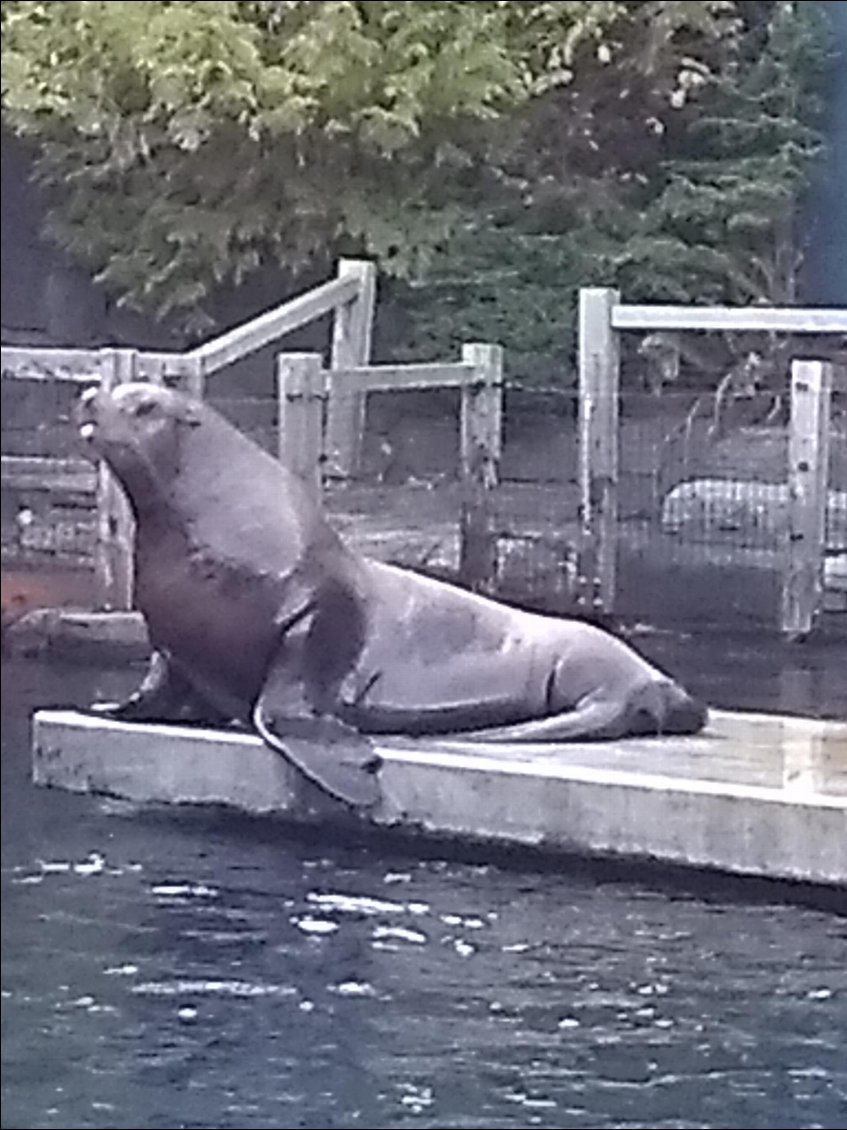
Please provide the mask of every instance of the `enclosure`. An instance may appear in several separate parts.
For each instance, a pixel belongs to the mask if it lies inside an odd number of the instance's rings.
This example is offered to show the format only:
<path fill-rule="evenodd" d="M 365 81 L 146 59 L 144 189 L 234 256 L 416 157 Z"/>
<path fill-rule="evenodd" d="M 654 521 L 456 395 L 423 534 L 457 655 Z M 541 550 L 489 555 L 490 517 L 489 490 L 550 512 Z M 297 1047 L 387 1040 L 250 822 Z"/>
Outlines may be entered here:
<path fill-rule="evenodd" d="M 502 352 L 496 344 L 467 343 L 459 356 L 426 366 L 371 363 L 376 278 L 371 263 L 342 260 L 336 278 L 187 353 L 3 349 L 3 558 L 10 576 L 7 609 L 60 599 L 117 610 L 131 605 L 129 516 L 111 476 L 78 459 L 69 410 L 82 384 L 143 378 L 178 385 L 205 397 L 266 448 L 292 463 L 322 494 L 338 528 L 364 551 L 534 608 L 633 621 L 764 626 L 800 637 L 822 623 L 839 629 L 847 602 L 847 313 L 837 310 L 628 307 L 613 290 L 587 289 L 581 294 L 578 366 L 545 388 L 515 388 L 504 383 Z M 281 338 L 297 346 L 297 330 L 316 321 L 327 342 L 324 352 L 281 352 Z"/>

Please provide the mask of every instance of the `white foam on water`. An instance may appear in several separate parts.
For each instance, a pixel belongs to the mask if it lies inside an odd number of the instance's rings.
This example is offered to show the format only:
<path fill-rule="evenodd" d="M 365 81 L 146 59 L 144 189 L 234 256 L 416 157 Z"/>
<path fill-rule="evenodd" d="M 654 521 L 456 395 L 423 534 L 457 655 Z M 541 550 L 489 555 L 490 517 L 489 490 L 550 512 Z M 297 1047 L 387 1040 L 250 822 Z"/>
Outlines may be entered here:
<path fill-rule="evenodd" d="M 152 894 L 161 897 L 206 897 L 215 898 L 219 896 L 219 891 L 202 883 L 190 884 L 177 884 L 165 883 L 153 885 L 150 889 Z"/>
<path fill-rule="evenodd" d="M 335 992 L 337 995 L 347 997 L 371 997 L 375 995 L 375 991 L 372 985 L 367 982 L 360 982 L 351 980 L 339 983 L 330 987 L 331 991 Z"/>
<path fill-rule="evenodd" d="M 373 931 L 372 937 L 379 940 L 386 939 L 393 939 L 410 942 L 416 944 L 426 944 L 428 938 L 424 933 L 402 927 L 380 926 L 376 926 Z"/>
<path fill-rule="evenodd" d="M 105 857 L 101 854 L 97 852 L 91 852 L 85 861 L 73 864 L 73 872 L 78 875 L 87 876 L 101 874 L 105 868 Z"/>
<path fill-rule="evenodd" d="M 330 893 L 324 894 L 313 892 L 309 892 L 306 897 L 308 902 L 315 904 L 326 910 L 333 910 L 340 913 L 369 914 L 392 913 L 404 913 L 408 909 L 406 904 L 372 897 Z"/>
<path fill-rule="evenodd" d="M 318 935 L 326 935 L 337 931 L 339 928 L 338 924 L 329 920 L 307 917 L 298 919 L 293 919 L 294 923 L 301 930 L 306 933 Z"/>
<path fill-rule="evenodd" d="M 132 993 L 147 996 L 170 997 L 183 995 L 208 996 L 245 999 L 263 997 L 284 997 L 294 995 L 297 991 L 293 986 L 270 983 L 258 983 L 233 979 L 178 979 L 169 981 L 153 981 L 143 982 L 132 987 Z"/>

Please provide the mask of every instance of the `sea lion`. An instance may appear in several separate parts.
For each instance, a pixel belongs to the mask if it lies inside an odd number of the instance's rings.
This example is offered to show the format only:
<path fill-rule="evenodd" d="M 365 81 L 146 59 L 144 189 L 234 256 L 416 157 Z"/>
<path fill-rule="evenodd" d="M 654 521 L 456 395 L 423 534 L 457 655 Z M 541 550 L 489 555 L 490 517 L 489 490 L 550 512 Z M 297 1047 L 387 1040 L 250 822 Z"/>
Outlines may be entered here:
<path fill-rule="evenodd" d="M 357 555 L 340 540 L 303 482 L 212 409 L 177 392 L 146 383 L 126 383 L 111 391 L 92 389 L 83 394 L 78 411 L 80 433 L 91 455 L 104 458 L 123 486 L 135 519 L 135 594 L 155 650 L 148 676 L 139 691 L 111 712 L 125 719 L 237 720 L 246 723 L 332 795 L 363 808 L 379 800 L 378 764 L 369 735 L 392 733 L 417 735 L 461 733 L 463 738 L 514 742 L 612 738 L 651 733 L 695 733 L 705 725 L 706 711 L 689 693 L 617 637 L 584 622 L 520 611 L 452 585 Z"/>

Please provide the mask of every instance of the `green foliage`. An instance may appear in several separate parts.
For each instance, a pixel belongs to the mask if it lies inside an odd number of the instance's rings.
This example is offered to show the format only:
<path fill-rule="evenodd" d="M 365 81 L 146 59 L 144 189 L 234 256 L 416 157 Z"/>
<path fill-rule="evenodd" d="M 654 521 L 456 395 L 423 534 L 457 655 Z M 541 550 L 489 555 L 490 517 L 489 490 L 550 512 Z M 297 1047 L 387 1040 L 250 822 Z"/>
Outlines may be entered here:
<path fill-rule="evenodd" d="M 796 230 L 797 204 L 821 149 L 819 92 L 826 58 L 826 39 L 816 4 L 741 4 L 745 22 L 717 28 L 698 64 L 689 54 L 674 77 L 670 61 L 652 73 L 650 85 L 631 104 L 605 85 L 610 77 L 604 72 L 568 95 L 574 111 L 582 101 L 597 149 L 559 140 L 540 145 L 540 129 L 562 114 L 563 92 L 557 92 L 555 109 L 542 100 L 528 107 L 521 144 L 527 150 L 520 206 L 481 209 L 467 221 L 461 236 L 444 247 L 419 285 L 404 298 L 411 315 L 399 351 L 405 355 L 444 356 L 471 336 L 504 342 L 512 379 L 551 382 L 571 370 L 577 288 L 582 285 L 616 285 L 630 302 L 791 303 L 803 254 Z M 639 43 L 639 7 L 633 4 L 627 14 L 630 48 Z M 624 123 L 607 109 L 616 101 L 628 103 Z M 630 75 L 612 79 L 633 89 Z M 640 54 L 636 49 L 629 55 L 628 72 Z"/>
<path fill-rule="evenodd" d="M 389 346 L 398 357 L 445 357 L 470 338 L 503 342 L 513 378 L 560 380 L 570 357 L 576 288 L 588 284 L 618 285 L 629 301 L 783 301 L 791 299 L 800 256 L 793 215 L 821 140 L 815 128 L 824 45 L 816 3 L 653 0 L 528 3 L 521 0 L 359 0 L 153 0 L 6 1 L 2 7 L 4 117 L 14 130 L 38 144 L 37 173 L 49 191 L 51 233 L 123 301 L 195 332 L 207 328 L 210 299 L 259 269 L 284 267 L 288 275 L 324 273 L 339 253 L 375 256 L 404 332 Z"/>
<path fill-rule="evenodd" d="M 741 46 L 738 62 L 719 82 L 702 115 L 691 124 L 672 159 L 663 164 L 664 183 L 651 208 L 650 222 L 655 229 L 683 244 L 695 261 L 702 260 L 700 291 L 689 300 L 792 303 L 803 252 L 796 228 L 797 202 L 822 151 L 823 140 L 817 126 L 821 110 L 820 90 L 827 57 L 823 15 L 815 4 L 776 3 L 762 24 L 750 26 Z"/>
<path fill-rule="evenodd" d="M 56 238 L 126 301 L 161 316 L 176 312 L 195 330 L 203 324 L 202 303 L 217 284 L 237 282 L 262 264 L 282 264 L 295 274 L 346 249 L 375 255 L 387 272 L 409 276 L 419 271 L 451 228 L 485 150 L 490 127 L 503 113 L 527 100 L 540 80 L 555 85 L 558 71 L 584 38 L 596 37 L 621 6 L 613 3 L 404 2 L 165 0 L 37 2 L 14 0 L 3 4 L 3 100 L 6 122 L 40 145 L 39 176 L 52 193 L 51 228 Z"/>

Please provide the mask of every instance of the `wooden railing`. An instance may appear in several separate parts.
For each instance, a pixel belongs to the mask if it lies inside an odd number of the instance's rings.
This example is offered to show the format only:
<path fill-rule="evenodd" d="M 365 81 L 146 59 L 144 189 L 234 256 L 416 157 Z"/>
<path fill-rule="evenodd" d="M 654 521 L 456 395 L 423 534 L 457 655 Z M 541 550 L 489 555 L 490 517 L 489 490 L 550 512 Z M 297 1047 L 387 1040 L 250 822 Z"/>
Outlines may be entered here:
<path fill-rule="evenodd" d="M 2 372 L 3 378 L 71 382 L 82 385 L 96 383 L 109 387 L 134 379 L 176 384 L 197 397 L 204 397 L 207 377 L 318 318 L 334 314 L 330 367 L 346 369 L 369 362 L 375 293 L 375 265 L 368 261 L 340 260 L 336 278 L 298 296 L 236 328 L 183 353 L 110 348 L 94 350 L 2 347 Z M 126 503 L 112 476 L 103 464 L 98 471 L 96 495 L 97 523 L 95 566 L 100 605 L 105 609 L 122 610 L 132 607 L 132 524 Z M 363 419 L 363 395 L 339 396 L 329 405 L 327 459 L 336 476 L 351 475 L 359 460 Z M 13 456 L 2 456 L 3 482 L 9 486 L 20 469 Z"/>

